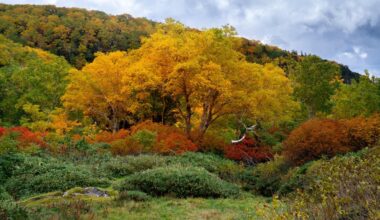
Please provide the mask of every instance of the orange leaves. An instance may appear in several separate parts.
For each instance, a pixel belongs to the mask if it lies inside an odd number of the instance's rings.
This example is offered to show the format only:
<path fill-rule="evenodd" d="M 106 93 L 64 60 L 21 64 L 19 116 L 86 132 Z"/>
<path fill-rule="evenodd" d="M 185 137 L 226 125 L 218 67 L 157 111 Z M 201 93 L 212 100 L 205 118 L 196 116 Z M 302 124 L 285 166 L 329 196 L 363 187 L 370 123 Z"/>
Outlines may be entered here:
<path fill-rule="evenodd" d="M 94 142 L 110 143 L 114 141 L 115 141 L 127 138 L 129 136 L 129 132 L 126 130 L 122 129 L 117 132 L 114 133 L 106 131 L 103 131 L 99 133 L 95 136 L 94 140 L 90 141 L 96 143 Z"/>
<path fill-rule="evenodd" d="M 28 129 L 29 128 L 23 127 L 14 127 L 12 128 L 7 128 L 9 129 L 4 128 L 0 128 L 0 136 L 10 134 L 16 134 L 15 138 L 18 142 L 18 148 L 23 149 L 30 147 L 30 145 L 36 145 L 40 147 L 46 147 L 47 145 L 43 140 L 46 133 L 37 132 L 33 132 Z"/>
<path fill-rule="evenodd" d="M 335 154 L 350 152 L 350 147 L 345 144 L 344 125 L 338 121 L 327 119 L 313 119 L 304 123 L 299 127 L 292 131 L 288 137 L 284 142 L 284 153 L 287 159 L 297 165 L 319 158 L 323 155 L 330 157 L 337 155 Z"/>
<path fill-rule="evenodd" d="M 156 123 L 149 121 L 145 121 L 133 127 L 131 133 L 134 134 L 140 130 L 148 130 L 156 133 L 157 134 L 156 138 L 156 142 L 153 147 L 152 151 L 156 153 L 167 154 L 179 154 L 183 153 L 187 151 L 195 151 L 199 148 L 190 140 L 186 136 L 184 132 L 177 128 Z"/>
<path fill-rule="evenodd" d="M 347 120 L 315 119 L 310 120 L 304 123 L 299 127 L 292 131 L 288 137 L 284 142 L 284 153 L 288 160 L 292 161 L 294 164 L 299 165 L 312 160 L 317 159 L 323 156 L 331 157 L 341 153 L 345 153 L 351 151 L 356 151 L 368 146 L 376 144 L 380 139 L 380 119 L 379 115 L 374 115 L 373 117 L 367 118 L 360 117 Z"/>

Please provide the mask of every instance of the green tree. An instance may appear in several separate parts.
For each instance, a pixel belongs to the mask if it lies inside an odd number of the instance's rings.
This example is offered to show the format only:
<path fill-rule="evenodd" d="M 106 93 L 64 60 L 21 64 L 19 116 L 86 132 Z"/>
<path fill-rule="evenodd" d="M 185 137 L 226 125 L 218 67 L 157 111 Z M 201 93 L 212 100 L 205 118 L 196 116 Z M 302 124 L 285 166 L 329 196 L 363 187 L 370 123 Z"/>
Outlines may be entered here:
<path fill-rule="evenodd" d="M 380 112 L 380 95 L 379 91 L 380 85 L 379 79 L 374 78 L 370 78 L 370 77 L 367 71 L 366 75 L 362 76 L 358 81 L 354 81 L 351 85 L 347 84 L 341 84 L 335 95 L 332 98 L 334 106 L 333 109 L 333 115 L 337 118 L 349 118 L 361 115 L 364 116 L 368 116 L 376 112 Z"/>
<path fill-rule="evenodd" d="M 340 73 L 339 66 L 335 64 L 325 61 L 316 56 L 305 56 L 302 60 L 296 70 L 289 75 L 292 80 L 294 85 L 294 93 L 295 97 L 305 105 L 308 111 L 309 117 L 313 117 L 318 112 L 325 113 L 329 113 L 331 109 L 330 97 L 334 94 L 340 80 Z"/>
<path fill-rule="evenodd" d="M 61 105 L 60 98 L 64 92 L 67 82 L 65 78 L 70 67 L 64 58 L 56 56 L 42 50 L 25 47 L 10 41 L 0 34 L 0 119 L 2 123 L 17 124 L 22 117 L 26 116 L 22 106 L 29 104 L 41 106 L 41 111 L 48 112 Z"/>

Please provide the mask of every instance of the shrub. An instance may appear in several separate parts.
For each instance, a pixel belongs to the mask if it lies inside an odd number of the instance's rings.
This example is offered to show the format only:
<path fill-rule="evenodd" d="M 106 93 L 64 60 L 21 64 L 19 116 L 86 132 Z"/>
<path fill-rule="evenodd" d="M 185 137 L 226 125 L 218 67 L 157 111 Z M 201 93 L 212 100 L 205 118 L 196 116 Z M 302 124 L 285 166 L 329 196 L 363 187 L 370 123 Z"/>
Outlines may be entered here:
<path fill-rule="evenodd" d="M 8 220 L 9 219 L 27 219 L 27 212 L 14 201 L 12 197 L 8 194 L 2 186 L 0 186 L 0 219 Z"/>
<path fill-rule="evenodd" d="M 287 159 L 296 165 L 299 165 L 309 161 L 321 158 L 323 156 L 332 157 L 338 154 L 345 153 L 350 151 L 350 146 L 344 142 L 346 138 L 344 130 L 345 128 L 344 124 L 338 121 L 327 119 L 311 119 L 292 131 L 288 138 L 283 142 L 284 150 L 283 152 Z"/>
<path fill-rule="evenodd" d="M 153 152 L 157 153 L 166 154 L 180 154 L 189 151 L 195 151 L 199 148 L 195 144 L 188 139 L 183 131 L 175 127 L 171 126 L 167 126 L 162 124 L 156 123 L 150 121 L 146 121 L 132 127 L 131 130 L 132 136 L 136 134 L 140 131 L 145 130 L 156 133 L 156 141 L 153 147 Z"/>
<path fill-rule="evenodd" d="M 14 128 L 10 128 L 8 132 L 14 132 L 19 134 L 17 138 L 18 143 L 19 141 L 18 147 L 21 148 L 25 148 L 32 144 L 33 144 L 37 145 L 41 147 L 45 147 L 47 145 L 46 144 L 43 140 L 43 138 L 45 134 L 37 132 L 33 132 L 28 129 L 29 128 L 23 127 L 12 127 Z"/>
<path fill-rule="evenodd" d="M 107 131 L 103 131 L 95 135 L 95 136 L 94 140 L 91 140 L 92 143 L 97 142 L 110 143 L 114 141 L 124 139 L 127 137 L 128 137 L 129 133 L 127 130 L 122 129 L 114 133 Z"/>
<path fill-rule="evenodd" d="M 233 161 L 225 159 L 219 156 L 212 154 L 200 153 L 188 152 L 181 155 L 168 158 L 168 164 L 179 164 L 183 166 L 190 166 L 201 167 L 225 180 L 232 181 L 237 181 L 241 172 L 243 171 L 244 167 L 238 164 Z"/>
<path fill-rule="evenodd" d="M 20 197 L 37 193 L 42 193 L 59 190 L 65 190 L 77 186 L 105 186 L 109 184 L 107 180 L 96 178 L 91 171 L 86 168 L 87 167 L 78 166 L 53 159 L 46 159 L 35 157 L 28 157 L 13 172 L 11 177 L 5 182 L 5 186 L 8 192 L 15 197 L 19 198 Z"/>
<path fill-rule="evenodd" d="M 143 152 L 143 146 L 136 140 L 129 137 L 125 139 L 122 139 L 111 142 L 110 146 L 110 150 L 113 155 L 118 155 L 122 156 L 129 155 L 134 155 L 139 154 Z"/>
<path fill-rule="evenodd" d="M 4 135 L 0 137 L 0 156 L 3 155 L 10 153 L 15 152 L 17 151 L 17 147 L 19 143 L 18 141 L 11 137 L 13 136 L 10 135 Z"/>
<path fill-rule="evenodd" d="M 6 131 L 7 130 L 3 127 L 0 127 L 0 136 L 4 135 Z"/>
<path fill-rule="evenodd" d="M 265 196 L 271 196 L 275 193 L 280 189 L 282 183 L 281 181 L 283 176 L 288 172 L 289 166 L 285 159 L 283 157 L 277 156 L 272 160 L 265 163 L 258 164 L 252 171 L 248 170 L 249 174 L 247 172 L 243 179 L 246 182 L 245 189 L 249 190 L 253 190 L 255 192 Z"/>
<path fill-rule="evenodd" d="M 342 121 L 346 127 L 345 134 L 347 136 L 346 141 L 351 147 L 352 150 L 356 151 L 368 146 L 374 146 L 380 142 L 380 114 L 376 114 L 368 118 L 362 117 L 358 117 Z"/>
<path fill-rule="evenodd" d="M 364 156 L 355 156 L 351 155 L 342 157 L 336 157 L 328 161 L 322 160 L 312 164 L 306 172 L 305 185 L 305 189 L 297 193 L 295 197 L 290 199 L 290 213 L 294 216 L 298 216 L 302 215 L 306 219 L 330 219 L 334 220 L 343 219 L 378 219 L 380 207 L 380 193 L 379 189 L 380 181 L 379 175 L 380 159 L 380 147 L 375 147 L 364 154 Z"/>
<path fill-rule="evenodd" d="M 143 148 L 143 152 L 150 152 L 155 144 L 156 144 L 157 135 L 155 132 L 144 129 L 140 130 L 139 130 L 133 134 L 130 138 L 131 139 L 136 142 L 140 144 Z"/>
<path fill-rule="evenodd" d="M 166 167 L 161 167 L 148 170 L 132 175 L 126 178 L 125 187 L 128 189 L 133 189 L 142 191 L 154 196 L 171 195 L 178 197 L 226 197 L 238 195 L 239 191 L 238 187 L 222 180 L 214 174 L 210 173 L 203 168 L 194 167 L 172 166 L 168 166 Z"/>
<path fill-rule="evenodd" d="M 118 157 L 112 158 L 108 161 L 102 164 L 101 165 L 101 170 L 106 173 L 113 177 L 121 177 L 153 168 L 165 165 L 166 160 L 162 157 L 154 155 L 141 155 L 137 156 Z"/>
<path fill-rule="evenodd" d="M 241 142 L 236 144 L 232 144 L 226 147 L 224 153 L 226 158 L 238 161 L 244 161 L 244 162 L 252 164 L 257 163 L 268 161 L 273 158 L 273 156 L 269 147 L 263 146 L 258 146 L 255 140 L 252 138 L 247 137 Z"/>
<path fill-rule="evenodd" d="M 122 201 L 129 201 L 129 200 L 141 202 L 150 200 L 151 198 L 152 197 L 143 192 L 139 191 L 123 191 L 119 193 L 117 200 Z"/>

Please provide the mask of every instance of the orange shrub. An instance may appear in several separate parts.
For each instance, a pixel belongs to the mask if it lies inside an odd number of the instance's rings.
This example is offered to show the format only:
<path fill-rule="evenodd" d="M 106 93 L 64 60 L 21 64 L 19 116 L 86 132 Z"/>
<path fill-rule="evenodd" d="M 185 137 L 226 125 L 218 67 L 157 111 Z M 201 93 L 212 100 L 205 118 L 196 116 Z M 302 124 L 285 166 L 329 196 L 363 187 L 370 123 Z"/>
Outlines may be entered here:
<path fill-rule="evenodd" d="M 122 129 L 114 133 L 106 131 L 103 131 L 97 134 L 96 135 L 94 139 L 95 140 L 90 140 L 88 141 L 93 143 L 95 142 L 110 143 L 114 141 L 124 139 L 128 137 L 129 136 L 129 132 L 126 130 Z"/>
<path fill-rule="evenodd" d="M 341 121 L 345 124 L 346 128 L 345 132 L 347 143 L 351 146 L 352 150 L 359 150 L 365 147 L 374 145 L 380 142 L 380 114 L 376 114 L 368 118 L 362 117 L 358 117 Z"/>
<path fill-rule="evenodd" d="M 135 155 L 141 153 L 143 149 L 143 146 L 139 143 L 131 138 L 125 138 L 127 139 L 122 139 L 114 141 L 109 145 L 111 145 L 110 150 L 113 155 L 119 155 L 123 156 L 128 155 Z"/>
<path fill-rule="evenodd" d="M 167 154 L 175 153 L 173 154 L 179 154 L 183 153 L 187 151 L 197 151 L 198 147 L 190 140 L 188 139 L 183 131 L 175 127 L 152 122 L 150 121 L 147 121 L 140 123 L 131 128 L 131 135 L 135 134 L 138 130 L 148 130 L 157 133 L 157 141 L 153 147 L 153 151 L 156 153 Z"/>
<path fill-rule="evenodd" d="M 284 149 L 284 154 L 287 159 L 295 165 L 299 165 L 312 160 L 317 159 L 324 155 L 324 156 L 331 157 L 337 154 L 346 153 L 352 149 L 346 141 L 345 124 L 339 121 L 327 119 L 311 119 L 292 131 L 288 137 L 283 143 Z"/>

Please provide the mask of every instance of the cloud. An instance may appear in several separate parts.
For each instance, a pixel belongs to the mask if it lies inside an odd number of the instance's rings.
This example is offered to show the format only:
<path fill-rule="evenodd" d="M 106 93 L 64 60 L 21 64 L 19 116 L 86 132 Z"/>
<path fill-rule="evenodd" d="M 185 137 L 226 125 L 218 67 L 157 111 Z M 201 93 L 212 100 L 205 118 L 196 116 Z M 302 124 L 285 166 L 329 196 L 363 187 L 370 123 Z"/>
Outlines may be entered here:
<path fill-rule="evenodd" d="M 343 1 L 337 0 L 274 0 L 270 1 L 264 0 L 164 0 L 45 0 L 38 1 L 33 0 L 0 0 L 1 2 L 10 3 L 55 4 L 59 6 L 80 7 L 99 10 L 114 14 L 128 13 L 134 16 L 141 16 L 158 21 L 162 21 L 169 16 L 193 27 L 202 28 L 221 26 L 228 23 L 236 27 L 240 35 L 248 38 L 260 40 L 267 43 L 276 45 L 289 50 L 295 50 L 315 54 L 327 59 L 334 59 L 349 66 L 353 70 L 361 72 L 365 69 L 374 70 L 379 77 L 380 64 L 377 54 L 380 48 L 380 0 L 347 0 Z"/>

